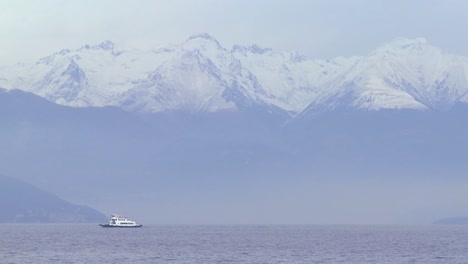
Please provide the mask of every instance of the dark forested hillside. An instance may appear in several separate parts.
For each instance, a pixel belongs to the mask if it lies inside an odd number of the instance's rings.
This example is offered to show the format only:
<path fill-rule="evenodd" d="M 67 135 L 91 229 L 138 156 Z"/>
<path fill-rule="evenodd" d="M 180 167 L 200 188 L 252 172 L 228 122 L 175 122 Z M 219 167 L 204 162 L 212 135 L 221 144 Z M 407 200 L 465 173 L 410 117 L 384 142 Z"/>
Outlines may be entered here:
<path fill-rule="evenodd" d="M 106 220 L 105 216 L 99 212 L 86 206 L 75 205 L 65 201 L 50 193 L 41 190 L 31 185 L 12 178 L 0 175 L 0 223 L 72 223 L 101 222 Z"/>

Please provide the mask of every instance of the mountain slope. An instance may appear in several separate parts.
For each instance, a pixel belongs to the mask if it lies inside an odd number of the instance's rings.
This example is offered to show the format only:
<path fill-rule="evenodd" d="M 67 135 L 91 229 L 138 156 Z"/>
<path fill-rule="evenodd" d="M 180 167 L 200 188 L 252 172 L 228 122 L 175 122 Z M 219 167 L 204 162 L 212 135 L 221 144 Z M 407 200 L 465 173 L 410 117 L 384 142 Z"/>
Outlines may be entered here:
<path fill-rule="evenodd" d="M 5 223 L 83 223 L 88 222 L 93 223 L 106 221 L 106 217 L 98 211 L 85 206 L 73 205 L 53 195 L 21 181 L 15 179 L 0 175 L 0 222 Z"/>

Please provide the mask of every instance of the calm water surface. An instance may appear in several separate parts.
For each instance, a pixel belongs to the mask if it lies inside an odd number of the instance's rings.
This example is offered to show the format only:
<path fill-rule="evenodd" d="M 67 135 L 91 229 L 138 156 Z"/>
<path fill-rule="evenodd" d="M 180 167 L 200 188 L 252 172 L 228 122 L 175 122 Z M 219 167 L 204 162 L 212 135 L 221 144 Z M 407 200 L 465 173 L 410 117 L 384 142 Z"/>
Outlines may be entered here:
<path fill-rule="evenodd" d="M 468 226 L 463 226 L 319 226 L 149 226 L 138 229 L 107 229 L 94 225 L 28 225 L 2 224 L 0 228 L 0 263 L 225 263 L 468 263 Z"/>

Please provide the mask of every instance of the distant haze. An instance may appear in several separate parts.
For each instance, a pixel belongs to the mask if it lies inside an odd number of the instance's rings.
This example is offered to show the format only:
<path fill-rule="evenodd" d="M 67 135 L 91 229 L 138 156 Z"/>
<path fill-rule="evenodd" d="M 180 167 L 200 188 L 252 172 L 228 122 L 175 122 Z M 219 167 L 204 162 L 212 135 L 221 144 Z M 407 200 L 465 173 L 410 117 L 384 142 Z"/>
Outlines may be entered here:
<path fill-rule="evenodd" d="M 340 0 L 330 1 L 326 0 L 316 1 L 301 0 L 283 1 L 258 0 L 254 1 L 240 0 L 209 0 L 191 1 L 179 0 L 165 1 L 161 0 L 129 1 L 69 1 L 48 0 L 44 1 L 0 1 L 0 66 L 10 65 L 19 62 L 34 61 L 40 57 L 64 48 L 74 49 L 85 43 L 99 43 L 107 38 L 127 47 L 149 48 L 160 44 L 177 43 L 197 32 L 208 32 L 217 38 L 223 46 L 229 47 L 235 44 L 249 45 L 254 43 L 279 50 L 295 50 L 307 56 L 327 59 L 339 56 L 364 55 L 374 48 L 397 37 L 423 37 L 439 47 L 461 55 L 468 55 L 467 36 L 464 34 L 468 19 L 464 12 L 468 9 L 468 2 L 460 0 L 437 1 L 433 0 L 418 0 L 412 1 L 396 0 L 388 1 Z"/>
<path fill-rule="evenodd" d="M 468 206 L 466 177 L 468 149 L 468 108 L 466 104 L 457 106 L 446 112 L 405 110 L 369 111 L 336 111 L 310 119 L 302 119 L 284 126 L 283 115 L 272 114 L 267 118 L 259 108 L 236 112 L 202 113 L 195 114 L 165 113 L 146 115 L 123 111 L 116 108 L 73 108 L 56 105 L 40 97 L 19 91 L 0 92 L 0 144 L 1 174 L 19 178 L 71 202 L 90 206 L 108 214 L 115 212 L 125 214 L 143 223 L 178 224 L 359 224 L 430 223 L 441 218 L 466 216 Z"/>

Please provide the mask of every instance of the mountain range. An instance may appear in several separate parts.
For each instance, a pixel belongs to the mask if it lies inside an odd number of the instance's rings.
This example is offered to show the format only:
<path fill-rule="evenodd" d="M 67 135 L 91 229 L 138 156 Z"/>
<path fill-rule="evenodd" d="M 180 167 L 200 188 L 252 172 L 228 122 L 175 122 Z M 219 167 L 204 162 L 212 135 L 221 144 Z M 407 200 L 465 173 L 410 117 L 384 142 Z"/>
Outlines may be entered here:
<path fill-rule="evenodd" d="M 367 56 L 314 61 L 295 52 L 279 52 L 257 46 L 224 48 L 211 36 L 200 33 L 181 43 L 148 50 L 122 50 L 108 40 L 98 45 L 86 45 L 76 50 L 63 50 L 31 64 L 20 64 L 0 69 L 0 116 L 0 173 L 23 180 L 76 204 L 85 204 L 104 212 L 126 214 L 144 223 L 186 224 L 229 223 L 237 224 L 280 223 L 430 223 L 450 215 L 466 215 L 468 204 L 465 194 L 468 149 L 467 58 L 453 55 L 432 46 L 423 39 L 398 39 L 378 48 Z"/>
<path fill-rule="evenodd" d="M 342 107 L 365 110 L 391 109 L 446 110 L 458 103 L 468 103 L 468 58 L 451 54 L 433 46 L 424 39 L 397 39 L 378 48 L 366 56 L 326 60 L 310 59 L 296 52 L 286 51 L 279 52 L 256 45 L 248 46 L 236 45 L 227 50 L 213 37 L 205 33 L 191 36 L 180 44 L 163 46 L 149 50 L 121 49 L 109 40 L 97 45 L 85 45 L 75 50 L 65 49 L 43 58 L 32 64 L 20 64 L 0 69 L 0 87 L 7 89 L 19 89 L 33 93 L 57 104 L 75 107 L 91 107 L 114 106 L 128 111 L 149 112 L 179 111 L 200 112 L 234 111 L 251 108 L 262 109 L 267 112 L 281 111 L 292 117 L 301 117 Z"/>

